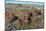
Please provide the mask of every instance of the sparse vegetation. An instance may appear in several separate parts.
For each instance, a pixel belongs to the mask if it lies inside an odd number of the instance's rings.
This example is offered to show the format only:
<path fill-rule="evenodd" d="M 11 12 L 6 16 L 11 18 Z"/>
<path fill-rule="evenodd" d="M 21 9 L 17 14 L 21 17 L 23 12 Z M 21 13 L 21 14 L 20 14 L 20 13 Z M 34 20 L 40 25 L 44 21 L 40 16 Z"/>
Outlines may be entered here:
<path fill-rule="evenodd" d="M 5 21 L 6 21 L 5 29 L 6 29 L 6 31 L 8 31 L 9 30 L 10 31 L 11 30 L 39 29 L 39 28 L 44 28 L 44 13 L 43 12 L 44 10 L 41 9 L 37 9 L 37 8 L 33 7 L 29 10 L 28 9 L 19 9 L 19 10 L 15 8 L 18 6 L 19 7 L 21 8 L 22 7 L 22 5 L 20 6 L 16 4 L 16 5 L 12 5 L 10 6 L 10 5 L 6 5 L 6 9 L 5 12 L 8 12 L 5 14 L 6 15 L 6 20 Z M 18 16 L 17 20 L 13 20 L 13 18 L 14 16 Z M 11 24 L 10 21 L 13 21 Z M 22 8 L 26 8 L 27 6 Z M 11 12 L 13 15 L 11 15 Z M 29 9 L 30 7 L 28 7 Z M 14 18 L 15 19 L 16 17 Z M 7 13 L 9 13 L 7 14 Z M 13 16 L 13 15 L 15 15 Z M 16 5 L 17 5 L 17 6 Z M 9 19 L 8 18 L 9 18 Z"/>

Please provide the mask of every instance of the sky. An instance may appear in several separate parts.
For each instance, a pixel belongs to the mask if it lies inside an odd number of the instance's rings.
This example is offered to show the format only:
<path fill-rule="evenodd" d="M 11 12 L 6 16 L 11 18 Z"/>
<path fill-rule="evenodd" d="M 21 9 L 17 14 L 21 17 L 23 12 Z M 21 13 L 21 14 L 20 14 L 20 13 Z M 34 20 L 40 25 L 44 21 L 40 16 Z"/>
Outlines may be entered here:
<path fill-rule="evenodd" d="M 38 2 L 43 2 L 43 0 L 40 0 L 41 1 L 37 0 L 37 1 L 35 0 L 35 1 L 31 1 L 31 2 L 17 2 L 17 1 L 24 1 L 24 0 L 5 0 L 6 1 L 6 3 L 13 3 L 13 4 L 38 4 L 38 5 L 43 5 L 43 3 L 36 3 L 38 1 Z M 29 0 L 25 0 L 25 1 L 29 1 Z M 36 2 L 35 1 L 36 1 Z"/>
<path fill-rule="evenodd" d="M 43 2 L 43 0 L 5 0 L 8 1 L 12 1 L 10 2 L 19 1 L 32 1 Z"/>

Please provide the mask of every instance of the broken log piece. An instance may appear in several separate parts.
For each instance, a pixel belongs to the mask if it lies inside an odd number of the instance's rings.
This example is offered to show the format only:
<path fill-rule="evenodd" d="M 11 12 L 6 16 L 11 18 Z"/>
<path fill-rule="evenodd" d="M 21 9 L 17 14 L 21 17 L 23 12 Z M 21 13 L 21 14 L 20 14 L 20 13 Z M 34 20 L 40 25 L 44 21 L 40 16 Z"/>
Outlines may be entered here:
<path fill-rule="evenodd" d="M 18 18 L 18 16 L 13 16 L 11 21 L 10 22 L 11 24 L 14 20 L 15 22 Z"/>

